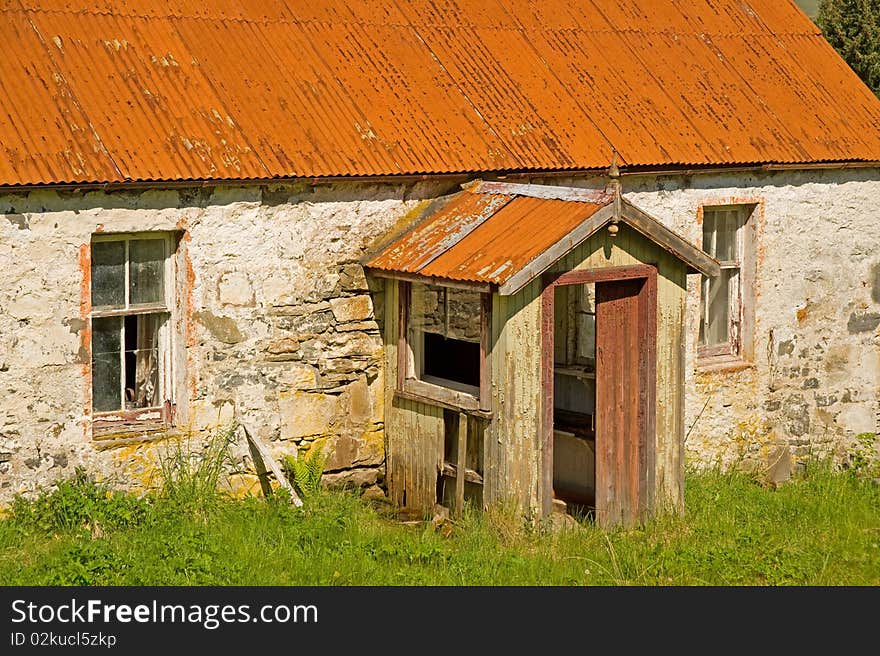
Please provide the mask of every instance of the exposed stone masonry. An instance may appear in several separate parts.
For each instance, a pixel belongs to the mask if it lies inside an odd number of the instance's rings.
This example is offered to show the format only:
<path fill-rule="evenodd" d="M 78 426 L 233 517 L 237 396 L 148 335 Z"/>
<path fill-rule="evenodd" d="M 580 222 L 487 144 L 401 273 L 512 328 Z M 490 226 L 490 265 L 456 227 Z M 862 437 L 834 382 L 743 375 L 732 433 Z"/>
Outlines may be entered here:
<path fill-rule="evenodd" d="M 181 236 L 178 266 L 181 330 L 176 346 L 178 430 L 198 441 L 204 432 L 237 418 L 247 421 L 278 455 L 320 447 L 328 455 L 326 481 L 370 488 L 384 482 L 384 414 L 382 338 L 383 285 L 365 278 L 358 261 L 370 246 L 404 226 L 425 201 L 453 190 L 449 183 L 387 184 L 343 183 L 331 185 L 293 185 L 78 192 L 48 190 L 0 195 L 0 486 L 0 503 L 50 484 L 80 465 L 119 485 L 141 488 L 154 484 L 155 461 L 168 443 L 154 436 L 127 435 L 117 440 L 93 440 L 89 415 L 87 280 L 89 241 L 98 232 L 175 231 Z M 843 462 L 857 440 L 877 433 L 880 407 L 880 175 L 876 169 L 623 178 L 625 196 L 698 245 L 702 233 L 696 219 L 701 204 L 756 202 L 758 262 L 753 359 L 737 369 L 698 368 L 694 358 L 698 324 L 699 281 L 694 275 L 689 282 L 685 433 L 688 460 L 696 464 L 752 462 L 759 466 L 782 446 L 795 462 L 832 452 Z M 245 450 L 237 451 L 243 473 L 235 481 L 240 490 L 256 490 Z M 546 183 L 602 188 L 602 179 L 546 179 Z"/>

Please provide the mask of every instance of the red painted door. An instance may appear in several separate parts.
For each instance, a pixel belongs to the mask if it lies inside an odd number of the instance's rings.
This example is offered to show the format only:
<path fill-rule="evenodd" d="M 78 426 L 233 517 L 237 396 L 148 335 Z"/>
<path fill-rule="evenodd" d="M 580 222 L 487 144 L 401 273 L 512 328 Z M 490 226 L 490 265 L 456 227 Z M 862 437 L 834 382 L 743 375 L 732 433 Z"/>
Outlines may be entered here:
<path fill-rule="evenodd" d="M 644 321 L 640 321 L 640 296 L 646 282 L 644 278 L 596 283 L 596 461 L 595 465 L 596 499 L 596 522 L 603 526 L 621 525 L 630 526 L 637 523 L 643 502 L 645 474 L 644 373 Z"/>

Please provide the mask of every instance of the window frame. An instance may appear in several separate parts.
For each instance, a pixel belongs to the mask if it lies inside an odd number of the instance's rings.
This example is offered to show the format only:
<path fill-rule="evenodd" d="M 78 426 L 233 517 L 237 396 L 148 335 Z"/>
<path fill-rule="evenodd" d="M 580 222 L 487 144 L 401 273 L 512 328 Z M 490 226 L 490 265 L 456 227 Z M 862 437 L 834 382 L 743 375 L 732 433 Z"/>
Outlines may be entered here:
<path fill-rule="evenodd" d="M 728 313 L 727 341 L 722 344 L 704 345 L 700 343 L 700 333 L 708 329 L 704 319 L 708 314 L 706 291 L 707 279 L 701 275 L 698 293 L 698 302 L 696 346 L 698 367 L 705 368 L 716 366 L 747 364 L 752 356 L 750 347 L 753 328 L 752 289 L 754 282 L 755 215 L 758 202 L 743 202 L 706 203 L 699 208 L 699 225 L 704 229 L 707 213 L 722 212 L 735 214 L 737 224 L 734 240 L 736 251 L 736 259 L 719 261 L 722 270 L 737 270 L 735 290 L 728 289 L 727 309 Z M 706 247 L 701 238 L 701 247 L 707 252 Z"/>
<path fill-rule="evenodd" d="M 173 232 L 161 231 L 137 231 L 135 232 L 93 234 L 89 246 L 89 270 L 91 275 L 92 259 L 92 246 L 96 243 L 121 242 L 125 244 L 124 272 L 125 308 L 97 309 L 91 304 L 92 290 L 91 276 L 89 286 L 89 311 L 88 316 L 90 333 L 89 348 L 89 405 L 92 422 L 93 436 L 97 437 L 138 428 L 163 428 L 172 424 L 175 405 L 174 397 L 175 393 L 173 355 L 176 344 L 174 327 L 175 315 L 176 283 L 177 279 L 175 265 L 176 241 Z M 159 315 L 164 317 L 159 326 L 157 340 L 158 394 L 161 404 L 147 407 L 104 411 L 94 411 L 93 364 L 92 354 L 93 344 L 93 323 L 94 319 L 134 316 L 139 315 Z M 130 305 L 130 242 L 139 240 L 154 240 L 163 242 L 163 292 L 161 304 Z M 123 322 L 121 342 L 121 385 L 125 385 L 124 364 L 124 326 Z M 124 404 L 124 387 L 121 391 L 121 399 Z"/>
<path fill-rule="evenodd" d="M 403 396 L 410 396 L 452 409 L 487 414 L 491 408 L 491 369 L 489 339 L 490 341 L 492 296 L 491 291 L 466 285 L 445 284 L 434 279 L 418 282 L 442 287 L 462 289 L 480 294 L 480 349 L 479 353 L 480 383 L 478 387 L 423 375 L 419 367 L 422 360 L 421 345 L 412 343 L 410 337 L 410 320 L 412 312 L 412 281 L 398 279 L 398 328 L 396 392 Z"/>

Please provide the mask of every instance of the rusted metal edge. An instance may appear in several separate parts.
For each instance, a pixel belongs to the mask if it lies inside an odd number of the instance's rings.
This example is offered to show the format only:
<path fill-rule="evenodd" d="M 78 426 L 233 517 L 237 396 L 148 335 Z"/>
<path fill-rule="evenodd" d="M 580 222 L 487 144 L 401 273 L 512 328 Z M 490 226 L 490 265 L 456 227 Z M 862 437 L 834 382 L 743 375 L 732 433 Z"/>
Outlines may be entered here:
<path fill-rule="evenodd" d="M 427 267 L 437 259 L 462 241 L 475 230 L 492 218 L 516 197 L 512 195 L 494 195 L 478 215 L 465 218 L 458 222 L 464 225 L 458 230 L 440 241 L 413 266 L 416 270 L 421 270 Z M 420 226 L 414 226 L 414 230 Z"/>
<path fill-rule="evenodd" d="M 16 184 L 0 184 L 0 193 L 13 193 L 46 190 L 71 191 L 104 191 L 108 192 L 159 188 L 168 189 L 228 186 L 256 186 L 294 184 L 324 185 L 345 182 L 394 183 L 440 180 L 460 180 L 467 182 L 477 176 L 504 179 L 560 178 L 605 176 L 608 167 L 595 168 L 500 170 L 488 171 L 452 172 L 389 175 L 287 176 L 267 178 L 223 178 L 176 180 L 169 179 L 137 180 L 114 182 L 101 181 Z M 749 165 L 733 164 L 729 166 L 711 165 L 697 165 L 685 168 L 669 168 L 665 165 L 632 165 L 621 169 L 621 177 L 656 175 L 705 175 L 717 173 L 736 173 L 784 171 L 789 170 L 830 170 L 880 168 L 880 160 L 830 160 L 822 162 L 782 163 L 769 163 Z"/>
<path fill-rule="evenodd" d="M 426 276 L 415 273 L 408 273 L 365 266 L 365 272 L 370 275 L 377 277 L 442 286 L 462 289 L 484 293 L 492 293 L 494 285 L 490 283 L 465 280 L 460 280 L 435 276 Z"/>
<path fill-rule="evenodd" d="M 359 260 L 361 266 L 368 267 L 370 262 L 381 254 L 391 245 L 407 236 L 436 214 L 440 209 L 455 199 L 462 191 L 455 191 L 432 199 L 411 216 L 411 221 L 399 229 L 373 243 Z"/>

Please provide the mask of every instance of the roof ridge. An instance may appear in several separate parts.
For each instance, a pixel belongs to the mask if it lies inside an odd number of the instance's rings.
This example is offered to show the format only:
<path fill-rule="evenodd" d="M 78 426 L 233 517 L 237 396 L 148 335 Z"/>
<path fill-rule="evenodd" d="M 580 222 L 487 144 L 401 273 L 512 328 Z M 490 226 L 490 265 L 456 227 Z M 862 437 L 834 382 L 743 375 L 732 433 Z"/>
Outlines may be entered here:
<path fill-rule="evenodd" d="M 342 24 L 382 27 L 398 27 L 414 29 L 425 24 L 410 21 L 366 20 L 356 16 L 331 19 L 299 18 L 259 18 L 236 16 L 212 16 L 196 15 L 189 12 L 144 14 L 131 9 L 119 11 L 109 11 L 96 8 L 80 9 L 6 6 L 0 9 L 0 13 L 17 13 L 56 14 L 80 16 L 98 16 L 143 19 L 176 19 L 266 25 L 308 25 L 319 24 L 323 25 Z M 527 26 L 520 24 L 515 26 L 495 25 L 459 24 L 446 29 L 509 31 L 514 32 L 529 32 L 603 34 L 666 34 L 698 37 L 707 35 L 728 37 L 790 35 L 812 36 L 823 34 L 818 26 L 811 30 L 801 29 L 780 30 L 764 29 L 753 29 L 736 31 L 663 28 L 646 29 L 633 27 L 596 29 L 579 26 Z"/>

